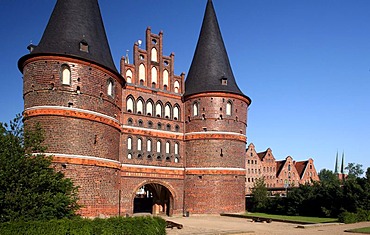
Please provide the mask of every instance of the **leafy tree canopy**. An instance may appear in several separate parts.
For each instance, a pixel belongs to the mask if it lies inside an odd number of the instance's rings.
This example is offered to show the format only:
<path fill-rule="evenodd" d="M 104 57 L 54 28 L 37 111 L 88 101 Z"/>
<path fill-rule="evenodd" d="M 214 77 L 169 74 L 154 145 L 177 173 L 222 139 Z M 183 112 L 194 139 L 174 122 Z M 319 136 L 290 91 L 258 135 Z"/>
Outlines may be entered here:
<path fill-rule="evenodd" d="M 15 119 L 8 124 L 4 123 L 0 123 L 0 222 L 13 221 L 45 220 L 76 216 L 75 213 L 79 207 L 77 203 L 77 187 L 75 187 L 70 179 L 65 178 L 61 172 L 54 171 L 51 164 L 51 157 L 47 157 L 41 153 L 45 152 L 45 148 L 42 144 L 43 140 L 43 133 L 40 125 L 36 125 L 24 132 L 22 121 L 22 117 L 18 114 Z"/>
<path fill-rule="evenodd" d="M 352 163 L 348 163 L 348 166 L 344 168 L 348 171 L 348 176 L 354 176 L 352 177 L 357 178 L 361 176 L 364 172 L 363 168 L 362 170 L 363 165 L 359 164 Z"/>

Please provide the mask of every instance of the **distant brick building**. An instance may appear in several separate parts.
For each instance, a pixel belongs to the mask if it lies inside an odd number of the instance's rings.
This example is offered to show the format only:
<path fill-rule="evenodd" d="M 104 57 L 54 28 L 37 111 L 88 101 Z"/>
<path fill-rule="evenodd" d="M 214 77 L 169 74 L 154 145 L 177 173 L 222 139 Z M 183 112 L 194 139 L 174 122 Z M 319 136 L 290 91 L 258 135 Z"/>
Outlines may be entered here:
<path fill-rule="evenodd" d="M 247 110 L 252 101 L 238 87 L 234 78 L 218 24 L 212 1 L 208 1 L 197 46 L 186 81 L 184 74 L 174 75 L 174 54 L 163 55 L 163 33 L 153 34 L 149 27 L 146 31 L 146 40 L 142 49 L 138 42 L 134 45 L 132 65 L 124 56 L 120 63 L 120 72 L 116 69 L 111 54 L 97 0 L 58 0 L 39 45 L 29 45 L 30 53 L 19 60 L 18 65 L 24 77 L 24 112 L 26 129 L 39 121 L 45 131 L 48 154 L 53 155 L 55 168 L 63 172 L 79 186 L 80 202 L 83 206 L 80 212 L 83 216 L 108 216 L 130 214 L 137 212 L 161 213 L 170 215 L 188 212 L 198 214 L 228 212 L 242 212 L 245 208 L 245 162 Z"/>
<path fill-rule="evenodd" d="M 311 181 L 319 181 L 318 175 L 314 166 L 313 159 L 310 158 L 305 161 L 294 161 L 292 157 L 288 156 L 285 160 L 277 161 L 273 155 L 270 148 L 263 152 L 257 153 L 253 144 L 249 144 L 246 153 L 246 195 L 251 194 L 254 184 L 257 179 L 263 178 L 266 186 L 269 190 L 278 192 L 287 187 L 296 187 L 302 184 L 311 183 Z"/>

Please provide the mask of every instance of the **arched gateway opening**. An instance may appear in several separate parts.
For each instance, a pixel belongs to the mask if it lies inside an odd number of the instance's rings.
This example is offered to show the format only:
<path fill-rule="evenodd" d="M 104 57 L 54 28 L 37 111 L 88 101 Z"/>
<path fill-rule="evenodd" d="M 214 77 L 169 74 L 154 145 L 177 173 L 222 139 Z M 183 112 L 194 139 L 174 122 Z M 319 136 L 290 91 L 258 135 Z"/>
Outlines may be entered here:
<path fill-rule="evenodd" d="M 134 199 L 134 207 L 133 213 L 150 213 L 154 215 L 165 215 L 169 216 L 172 215 L 173 207 L 173 196 L 168 188 L 160 184 L 154 183 L 149 183 L 140 187 L 136 192 Z"/>

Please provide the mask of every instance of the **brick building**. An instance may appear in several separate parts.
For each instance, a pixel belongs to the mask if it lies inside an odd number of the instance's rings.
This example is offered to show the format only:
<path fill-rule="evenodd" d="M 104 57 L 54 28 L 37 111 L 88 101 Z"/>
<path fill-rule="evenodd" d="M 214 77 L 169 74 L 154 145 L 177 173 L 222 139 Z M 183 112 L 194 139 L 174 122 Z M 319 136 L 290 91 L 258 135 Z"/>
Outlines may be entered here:
<path fill-rule="evenodd" d="M 30 53 L 19 59 L 18 66 L 24 77 L 24 112 L 26 129 L 39 121 L 45 131 L 48 155 L 52 155 L 55 168 L 63 172 L 79 186 L 80 202 L 83 206 L 80 212 L 83 216 L 107 216 L 131 214 L 137 212 L 161 213 L 170 215 L 187 213 L 196 214 L 230 212 L 242 212 L 245 208 L 245 161 L 247 110 L 252 101 L 237 86 L 222 38 L 212 1 L 208 0 L 196 50 L 186 80 L 184 74 L 174 75 L 174 54 L 163 56 L 163 33 L 155 34 L 147 28 L 145 45 L 143 50 L 137 42 L 134 46 L 132 64 L 123 56 L 118 73 L 112 58 L 97 0 L 58 0 L 39 44 L 29 46 Z"/>
<path fill-rule="evenodd" d="M 270 191 L 275 191 L 279 192 L 286 187 L 295 187 L 301 184 L 311 183 L 311 181 L 318 181 L 319 178 L 314 165 L 312 157 L 305 161 L 294 161 L 291 156 L 286 157 L 285 160 L 276 161 L 276 160 L 270 148 L 263 152 L 257 153 L 253 144 L 251 143 L 248 147 L 246 153 L 246 195 L 251 194 L 254 183 L 257 179 L 263 178 L 266 186 Z"/>

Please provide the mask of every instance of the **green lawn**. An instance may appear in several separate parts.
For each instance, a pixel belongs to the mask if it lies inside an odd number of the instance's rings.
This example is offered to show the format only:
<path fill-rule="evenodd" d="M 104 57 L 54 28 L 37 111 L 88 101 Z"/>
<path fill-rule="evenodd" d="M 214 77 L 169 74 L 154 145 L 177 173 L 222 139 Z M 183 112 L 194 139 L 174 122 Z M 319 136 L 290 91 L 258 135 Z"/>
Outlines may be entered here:
<path fill-rule="evenodd" d="M 345 231 L 356 233 L 370 234 L 370 227 L 363 227 L 365 228 L 361 228 L 355 229 L 347 230 Z"/>
<path fill-rule="evenodd" d="M 246 216 L 252 216 L 264 218 L 268 218 L 277 220 L 286 221 L 298 222 L 307 223 L 323 223 L 336 222 L 338 221 L 337 218 L 326 218 L 314 217 L 294 216 L 278 215 L 262 213 L 248 213 L 250 212 L 246 213 Z"/>

